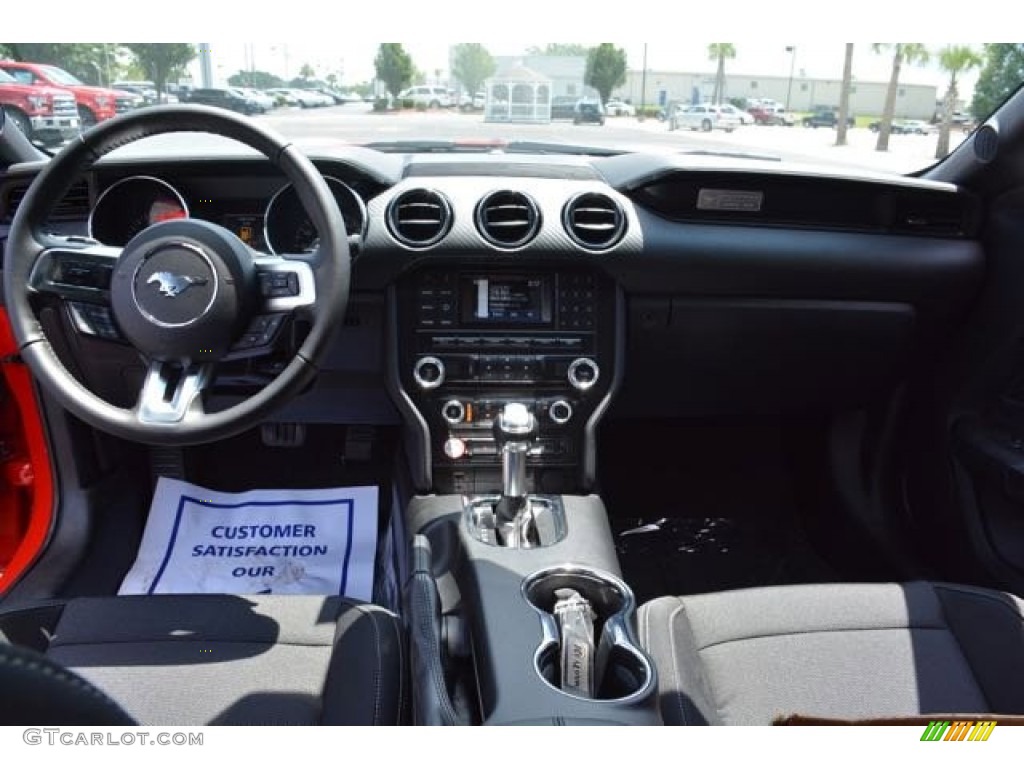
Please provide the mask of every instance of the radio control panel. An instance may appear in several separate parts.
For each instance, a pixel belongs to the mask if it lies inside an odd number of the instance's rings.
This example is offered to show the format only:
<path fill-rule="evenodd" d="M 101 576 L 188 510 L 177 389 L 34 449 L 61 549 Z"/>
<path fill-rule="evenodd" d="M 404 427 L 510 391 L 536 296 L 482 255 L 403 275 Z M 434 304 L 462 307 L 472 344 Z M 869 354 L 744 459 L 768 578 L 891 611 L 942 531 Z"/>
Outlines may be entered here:
<path fill-rule="evenodd" d="M 540 473 L 545 473 L 544 492 L 573 492 L 589 418 L 610 389 L 615 362 L 617 292 L 614 283 L 597 270 L 575 268 L 479 267 L 462 265 L 451 268 L 425 268 L 413 274 L 398 287 L 399 374 L 402 386 L 428 426 L 434 485 L 439 492 L 473 492 L 493 482 L 501 464 L 493 436 L 493 417 L 506 402 L 526 402 L 538 420 L 541 432 L 527 461 L 540 485 Z"/>

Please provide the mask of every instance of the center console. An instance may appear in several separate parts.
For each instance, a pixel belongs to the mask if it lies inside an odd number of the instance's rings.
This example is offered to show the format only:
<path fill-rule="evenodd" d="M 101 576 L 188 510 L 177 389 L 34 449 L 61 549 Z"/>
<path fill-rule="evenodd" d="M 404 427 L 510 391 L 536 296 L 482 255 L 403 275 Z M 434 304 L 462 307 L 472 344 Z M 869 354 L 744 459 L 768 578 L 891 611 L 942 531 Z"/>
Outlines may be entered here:
<path fill-rule="evenodd" d="M 494 433 L 494 422 L 505 405 L 512 402 L 525 404 L 537 421 L 538 432 L 525 459 L 529 491 L 540 493 L 573 492 L 591 487 L 594 471 L 594 430 L 618 379 L 623 306 L 614 283 L 600 272 L 576 266 L 544 266 L 461 263 L 452 267 L 432 266 L 417 270 L 396 286 L 392 301 L 395 370 L 392 379 L 419 432 L 412 440 L 415 450 L 413 474 L 416 485 L 446 493 L 487 493 L 501 485 L 501 456 Z"/>
<path fill-rule="evenodd" d="M 607 275 L 576 262 L 536 265 L 491 259 L 487 262 L 424 267 L 412 272 L 391 290 L 389 316 L 392 324 L 389 386 L 410 430 L 406 444 L 413 482 L 419 493 L 405 508 L 405 524 L 413 540 L 410 572 L 405 595 L 410 624 L 415 720 L 422 723 L 659 724 L 656 671 L 635 637 L 635 602 L 629 587 L 622 581 L 606 510 L 594 490 L 596 427 L 618 386 L 625 319 L 621 292 Z"/>

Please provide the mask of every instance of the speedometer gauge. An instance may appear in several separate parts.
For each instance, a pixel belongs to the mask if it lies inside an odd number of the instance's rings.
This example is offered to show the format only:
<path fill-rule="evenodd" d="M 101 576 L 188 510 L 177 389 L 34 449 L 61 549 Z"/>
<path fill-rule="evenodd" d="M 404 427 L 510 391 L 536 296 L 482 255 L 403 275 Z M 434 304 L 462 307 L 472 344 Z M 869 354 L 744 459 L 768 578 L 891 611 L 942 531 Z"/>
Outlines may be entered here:
<path fill-rule="evenodd" d="M 270 251 L 275 254 L 309 252 L 318 246 L 318 235 L 314 225 L 303 207 L 293 186 L 289 184 L 278 191 L 268 204 L 265 215 L 265 240 Z M 324 177 L 342 214 L 348 235 L 364 235 L 367 222 L 366 207 L 361 197 L 347 185 L 333 177 Z"/>
<path fill-rule="evenodd" d="M 100 196 L 90 215 L 88 225 L 89 236 L 105 245 L 123 246 L 141 231 L 156 223 L 188 217 L 189 211 L 182 195 L 171 185 L 155 177 L 143 176 L 133 176 L 121 180 L 108 187 Z"/>

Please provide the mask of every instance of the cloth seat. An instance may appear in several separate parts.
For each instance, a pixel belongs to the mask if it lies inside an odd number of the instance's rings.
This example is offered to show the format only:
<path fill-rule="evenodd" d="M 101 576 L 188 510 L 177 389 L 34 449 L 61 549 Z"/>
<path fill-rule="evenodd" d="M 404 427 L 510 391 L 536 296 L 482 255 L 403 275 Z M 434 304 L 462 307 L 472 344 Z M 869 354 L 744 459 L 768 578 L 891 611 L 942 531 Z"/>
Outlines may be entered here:
<path fill-rule="evenodd" d="M 399 724 L 405 706 L 406 664 L 403 638 L 398 618 L 384 608 L 339 597 L 192 595 L 156 595 L 73 599 L 67 602 L 0 611 L 0 639 L 13 645 L 0 645 L 0 724 L 36 725 L 40 722 L 21 722 L 29 711 L 38 719 L 38 709 L 25 708 L 23 698 L 34 696 L 26 675 L 37 674 L 54 683 L 54 670 L 70 670 L 65 692 L 69 700 L 86 688 L 79 677 L 107 696 L 136 722 L 155 725 L 248 724 L 273 725 L 344 725 Z M 45 657 L 32 659 L 33 651 Z"/>
<path fill-rule="evenodd" d="M 666 724 L 770 724 L 777 718 L 795 715 L 826 718 L 857 719 L 937 713 L 1024 713 L 1024 634 L 1021 599 L 1002 592 L 946 583 L 915 582 L 906 584 L 831 584 L 767 587 L 683 597 L 664 597 L 645 604 L 638 612 L 639 637 L 657 665 L 661 711 Z"/>

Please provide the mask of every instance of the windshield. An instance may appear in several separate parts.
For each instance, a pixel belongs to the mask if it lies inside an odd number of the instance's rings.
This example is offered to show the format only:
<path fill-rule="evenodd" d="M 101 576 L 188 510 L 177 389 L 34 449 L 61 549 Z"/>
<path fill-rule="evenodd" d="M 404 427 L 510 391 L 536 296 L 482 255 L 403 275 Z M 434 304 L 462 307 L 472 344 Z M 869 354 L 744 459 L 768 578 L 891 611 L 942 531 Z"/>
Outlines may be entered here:
<path fill-rule="evenodd" d="M 57 83 L 108 85 L 149 76 L 157 92 L 147 101 L 196 103 L 235 109 L 277 130 L 308 150 L 344 144 L 362 144 L 396 152 L 541 151 L 600 154 L 633 151 L 741 156 L 906 174 L 920 171 L 951 153 L 1021 82 L 1024 71 L 1024 44 L 755 42 L 737 43 L 533 42 L 459 43 L 436 37 L 414 43 L 367 43 L 361 33 L 339 45 L 307 42 L 0 44 L 0 58 L 42 64 Z M 224 91 L 245 97 L 229 104 Z M 98 121 L 115 115 L 91 112 Z M 187 137 L 172 138 L 187 147 Z"/>
<path fill-rule="evenodd" d="M 47 66 L 44 69 L 48 77 L 54 82 L 63 85 L 84 85 L 83 81 L 66 71 L 58 67 L 52 66 Z"/>

